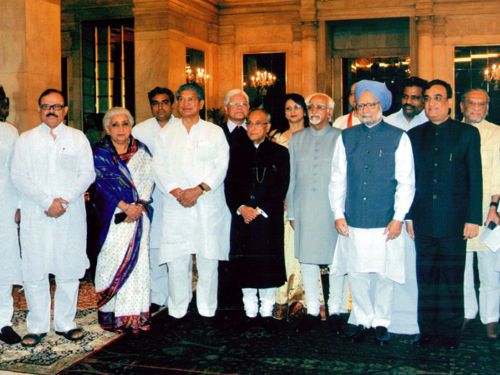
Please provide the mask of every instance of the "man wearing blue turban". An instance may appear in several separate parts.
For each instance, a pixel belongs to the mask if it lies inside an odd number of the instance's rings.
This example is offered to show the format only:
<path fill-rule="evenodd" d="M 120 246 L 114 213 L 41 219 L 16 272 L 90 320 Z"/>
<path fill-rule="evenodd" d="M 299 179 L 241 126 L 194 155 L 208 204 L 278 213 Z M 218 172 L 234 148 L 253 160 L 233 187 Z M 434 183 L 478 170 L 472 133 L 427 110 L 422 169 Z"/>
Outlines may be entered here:
<path fill-rule="evenodd" d="M 351 337 L 352 342 L 362 342 L 366 336 L 369 328 L 374 327 L 376 332 L 375 341 L 382 346 L 390 340 L 388 331 L 391 321 L 394 282 L 405 283 L 404 239 L 400 235 L 404 218 L 412 203 L 415 183 L 413 157 L 410 142 L 405 132 L 384 122 L 382 113 L 391 106 L 392 95 L 383 83 L 365 80 L 359 82 L 355 87 L 356 109 L 362 125 L 344 130 L 334 152 L 329 192 L 330 200 L 335 219 L 336 228 L 341 235 L 335 252 L 331 271 L 338 275 L 348 274 L 353 302 L 351 321 L 357 325 L 355 333 Z M 374 302 L 370 297 L 370 285 L 373 275 L 376 279 L 376 290 Z"/>

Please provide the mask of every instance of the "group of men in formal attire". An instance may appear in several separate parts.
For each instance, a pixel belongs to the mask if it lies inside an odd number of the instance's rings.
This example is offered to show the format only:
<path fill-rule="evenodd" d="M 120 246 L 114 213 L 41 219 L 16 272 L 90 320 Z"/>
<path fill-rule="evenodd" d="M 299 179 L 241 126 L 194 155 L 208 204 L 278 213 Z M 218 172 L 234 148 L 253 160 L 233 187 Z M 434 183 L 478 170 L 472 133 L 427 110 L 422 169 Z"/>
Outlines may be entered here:
<path fill-rule="evenodd" d="M 284 214 L 294 228 L 295 254 L 301 265 L 307 311 L 297 331 L 307 331 L 320 323 L 319 266 L 329 265 L 328 323 L 334 334 L 342 333 L 341 305 L 344 299 L 346 274 L 352 298 L 352 311 L 348 322 L 356 327 L 348 337 L 354 342 L 362 342 L 373 327 L 377 344 L 387 344 L 392 333 L 418 334 L 414 344 L 421 346 L 439 342 L 448 349 L 458 348 L 461 327 L 478 313 L 472 268 L 476 253 L 480 276 L 480 314 L 489 338 L 497 338 L 500 303 L 500 257 L 476 239 L 482 226 L 500 222 L 497 212 L 500 190 L 500 128 L 486 121 L 489 99 L 485 90 L 471 89 L 462 96 L 463 123 L 451 119 L 452 91 L 449 84 L 440 80 L 428 82 L 413 76 L 405 84 L 400 111 L 384 119 L 383 112 L 390 108 L 393 96 L 382 82 L 363 80 L 353 85 L 349 99 L 353 111 L 330 124 L 335 103 L 327 94 L 315 93 L 305 99 L 310 126 L 292 135 L 287 149 L 268 139 L 272 118 L 265 108 L 250 109 L 247 93 L 237 89 L 228 92 L 224 100 L 227 119 L 220 127 L 199 118 L 204 104 L 204 91 L 196 84 L 183 84 L 174 96 L 170 89 L 157 87 L 148 96 L 153 117 L 135 126 L 132 135 L 147 146 L 153 155 L 153 172 L 156 184 L 152 202 L 154 213 L 150 235 L 151 312 L 167 307 L 173 326 L 185 317 L 192 298 L 193 259 L 197 267 L 196 309 L 208 325 L 212 323 L 220 300 L 237 291 L 246 315 L 239 326 L 243 331 L 260 324 L 271 334 L 279 328 L 272 314 L 278 288 L 286 282 L 284 254 Z M 15 127 L 0 121 L 0 194 L 9 205 L 2 220 L 1 245 L 3 259 L 0 277 L 0 339 L 13 344 L 22 340 L 12 329 L 12 285 L 23 283 L 29 310 L 24 345 L 35 346 L 50 329 L 49 273 L 55 275 L 54 331 L 70 340 L 80 340 L 85 334 L 75 323 L 79 281 L 90 265 L 85 252 L 85 211 L 83 195 L 95 177 L 90 146 L 82 132 L 63 125 L 67 109 L 61 92 L 50 89 L 40 95 L 38 110 L 42 124 L 18 137 Z M 21 221 L 21 260 L 15 221 Z M 171 115 L 176 98 L 179 119 Z"/>

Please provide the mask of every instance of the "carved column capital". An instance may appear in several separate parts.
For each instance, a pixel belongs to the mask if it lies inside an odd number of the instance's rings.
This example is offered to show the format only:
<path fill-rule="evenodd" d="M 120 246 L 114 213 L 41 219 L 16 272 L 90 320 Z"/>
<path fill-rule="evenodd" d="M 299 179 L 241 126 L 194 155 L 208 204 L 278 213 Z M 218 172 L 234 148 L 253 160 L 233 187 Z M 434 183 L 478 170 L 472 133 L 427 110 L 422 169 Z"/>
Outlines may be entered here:
<path fill-rule="evenodd" d="M 301 22 L 302 38 L 304 40 L 312 40 L 316 41 L 317 40 L 318 32 L 318 23 L 317 21 L 314 21 L 310 22 Z"/>
<path fill-rule="evenodd" d="M 418 16 L 416 17 L 417 25 L 417 31 L 418 35 L 433 35 L 434 29 L 434 16 L 430 15 L 426 16 Z"/>
<path fill-rule="evenodd" d="M 208 28 L 208 39 L 209 43 L 215 43 L 215 44 L 219 43 L 219 27 L 217 24 L 213 23 L 209 23 Z"/>
<path fill-rule="evenodd" d="M 219 44 L 234 44 L 235 42 L 235 29 L 236 29 L 235 25 L 226 25 L 224 26 L 220 26 L 219 31 Z"/>

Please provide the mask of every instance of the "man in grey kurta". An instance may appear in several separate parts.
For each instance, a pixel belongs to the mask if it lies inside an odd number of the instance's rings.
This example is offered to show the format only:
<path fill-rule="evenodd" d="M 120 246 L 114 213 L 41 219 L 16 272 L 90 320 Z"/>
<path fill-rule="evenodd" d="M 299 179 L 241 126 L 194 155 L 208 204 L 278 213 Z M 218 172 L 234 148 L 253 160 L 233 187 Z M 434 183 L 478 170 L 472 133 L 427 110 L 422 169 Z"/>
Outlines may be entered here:
<path fill-rule="evenodd" d="M 329 120 L 333 114 L 334 104 L 332 99 L 324 94 L 313 94 L 306 99 L 310 122 L 310 127 L 293 134 L 290 140 L 289 147 L 291 169 L 290 184 L 287 196 L 287 216 L 295 230 L 295 254 L 301 265 L 307 310 L 307 314 L 304 320 L 298 325 L 298 331 L 307 331 L 320 322 L 319 265 L 331 265 L 338 235 L 334 229 L 335 223 L 333 214 L 329 207 L 328 189 L 331 170 L 333 152 L 341 131 L 329 125 Z M 328 302 L 329 312 L 331 316 L 332 328 L 340 329 L 340 321 L 339 316 L 342 296 L 344 277 L 330 276 L 330 296 Z"/>

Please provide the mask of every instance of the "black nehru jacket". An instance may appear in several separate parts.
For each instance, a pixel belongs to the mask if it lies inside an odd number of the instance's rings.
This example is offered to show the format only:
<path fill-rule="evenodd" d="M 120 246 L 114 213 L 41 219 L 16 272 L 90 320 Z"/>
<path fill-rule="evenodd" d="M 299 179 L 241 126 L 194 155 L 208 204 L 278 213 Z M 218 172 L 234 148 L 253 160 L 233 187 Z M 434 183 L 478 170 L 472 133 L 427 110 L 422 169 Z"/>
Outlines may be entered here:
<path fill-rule="evenodd" d="M 482 171 L 480 149 L 480 136 L 476 127 L 449 119 L 437 126 L 429 121 L 409 131 L 408 135 L 411 141 L 415 160 L 416 194 L 408 218 L 413 220 L 415 234 L 439 238 L 462 236 L 465 223 L 482 225 Z"/>

